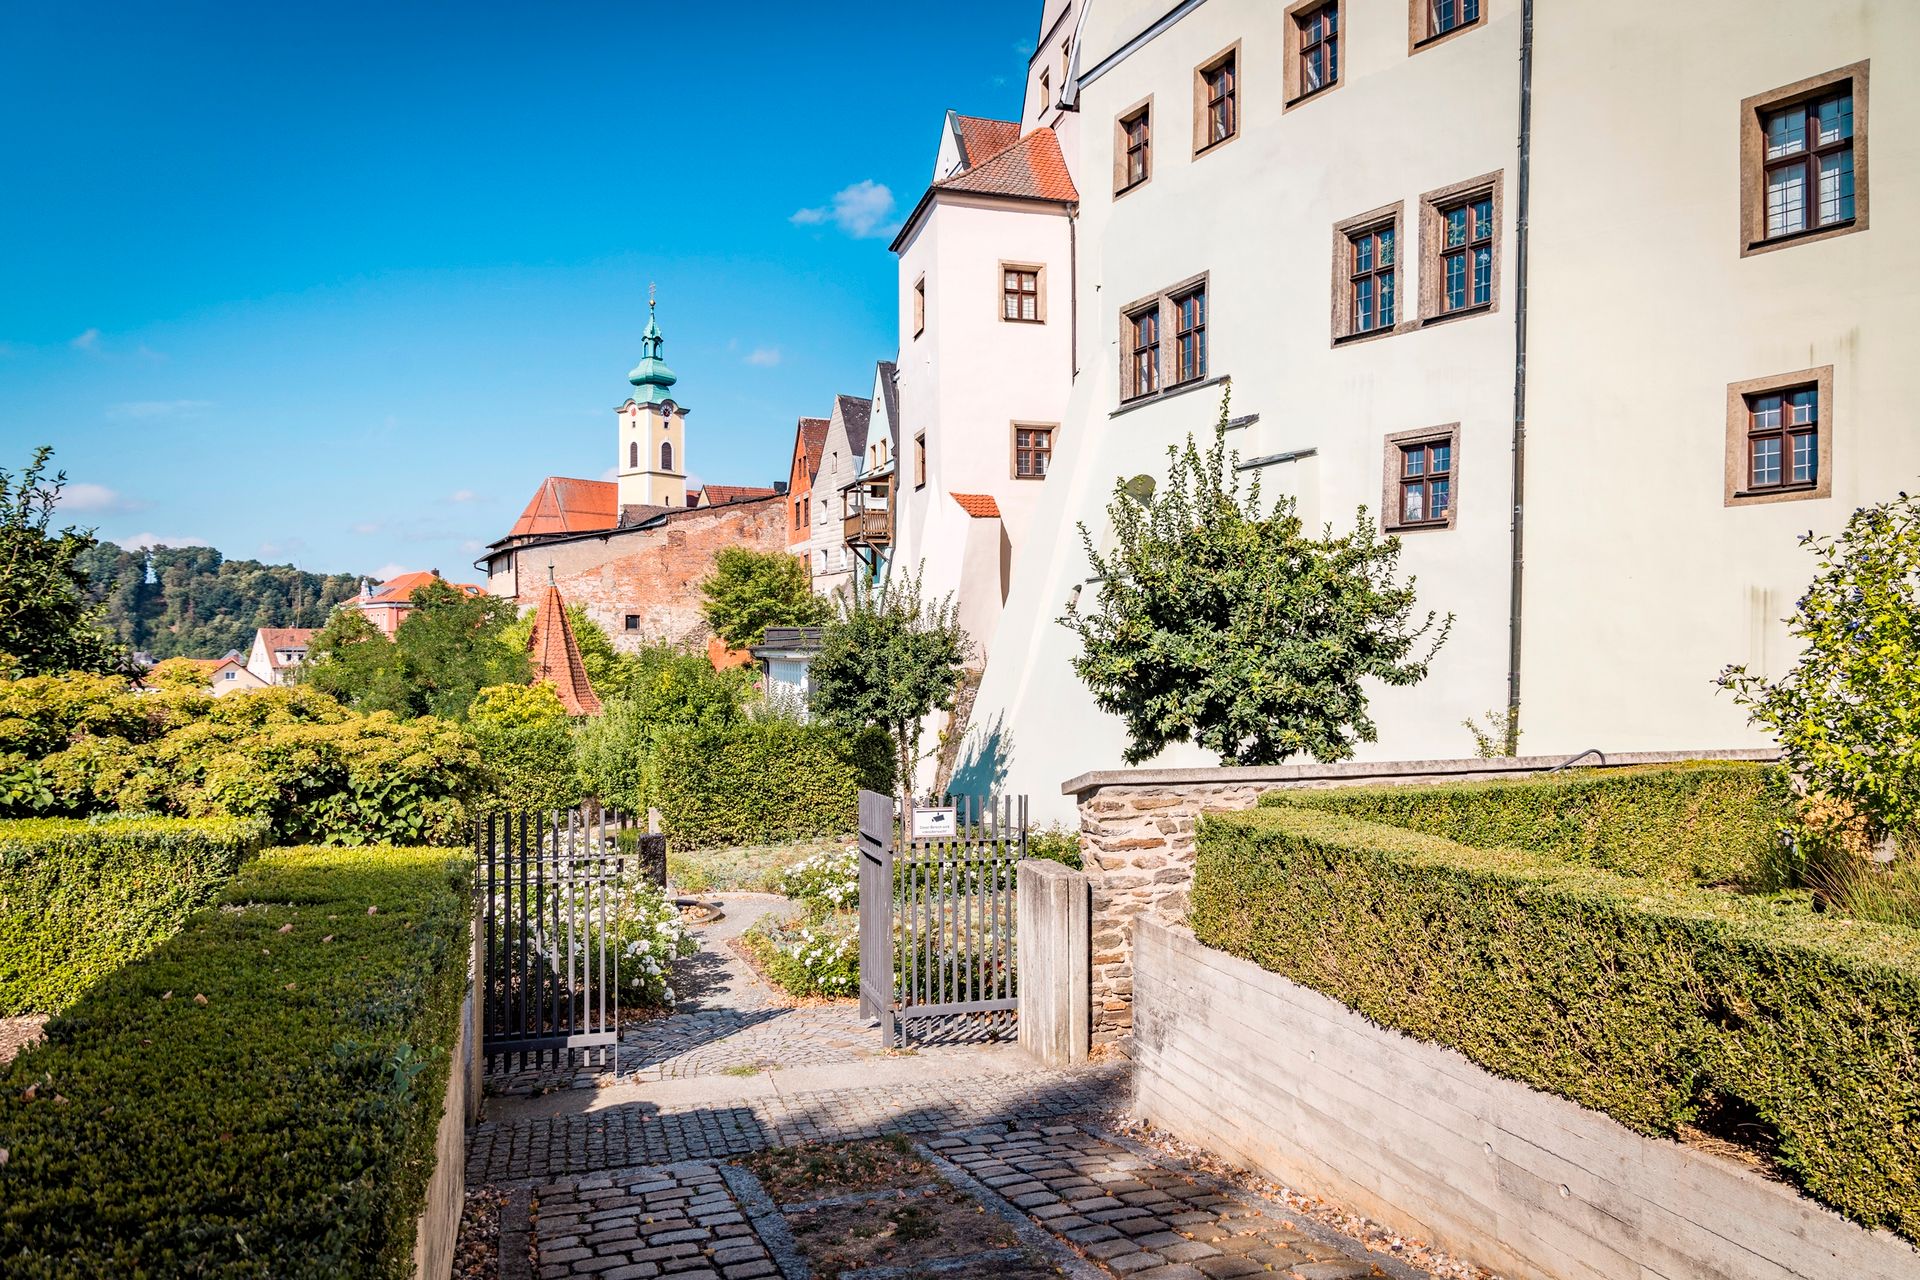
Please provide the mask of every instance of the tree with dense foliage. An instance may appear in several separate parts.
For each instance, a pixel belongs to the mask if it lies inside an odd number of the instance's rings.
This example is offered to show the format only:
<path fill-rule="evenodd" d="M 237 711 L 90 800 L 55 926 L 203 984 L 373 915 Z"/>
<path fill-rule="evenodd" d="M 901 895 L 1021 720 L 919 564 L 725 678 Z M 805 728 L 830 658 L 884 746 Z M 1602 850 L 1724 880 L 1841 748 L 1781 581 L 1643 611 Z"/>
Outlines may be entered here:
<path fill-rule="evenodd" d="M 53 449 L 45 446 L 35 449 L 31 460 L 19 475 L 0 469 L 0 669 L 27 676 L 71 670 L 106 672 L 123 666 L 126 657 L 101 625 L 102 610 L 90 599 L 90 582 L 79 560 L 96 543 L 90 532 L 71 527 L 50 531 L 51 519 L 67 480 L 64 471 L 47 478 L 46 468 Z"/>
<path fill-rule="evenodd" d="M 1123 757 L 1131 764 L 1148 760 L 1171 743 L 1193 741 L 1237 765 L 1272 764 L 1302 752 L 1322 761 L 1341 761 L 1375 738 L 1364 681 L 1407 687 L 1421 680 L 1452 624 L 1431 613 L 1414 625 L 1415 582 L 1396 582 L 1399 539 L 1381 536 L 1362 506 L 1350 534 L 1309 537 L 1288 498 L 1263 511 L 1257 473 L 1242 496 L 1237 462 L 1226 443 L 1227 404 L 1224 398 L 1212 446 L 1203 453 L 1193 438 L 1169 449 L 1169 481 L 1159 490 L 1119 481 L 1107 509 L 1113 532 L 1112 550 L 1102 552 L 1083 523 L 1079 532 L 1098 582 L 1096 607 L 1083 610 L 1076 592 L 1061 622 L 1080 638 L 1082 651 L 1072 664 L 1103 710 L 1122 717 L 1130 740 Z"/>
<path fill-rule="evenodd" d="M 291 566 L 225 558 L 213 548 L 199 546 L 128 549 L 103 541 L 80 555 L 79 563 L 89 577 L 91 599 L 104 607 L 104 623 L 123 645 L 159 659 L 176 656 L 212 658 L 236 650 L 246 652 L 257 629 L 275 627 L 317 628 L 325 625 L 334 606 L 354 596 L 361 581 L 355 574 L 314 574 Z"/>
<path fill-rule="evenodd" d="M 1837 536 L 1806 534 L 1799 540 L 1815 554 L 1818 572 L 1787 622 L 1802 651 L 1792 668 L 1777 682 L 1737 664 L 1726 669 L 1718 680 L 1780 743 L 1786 761 L 1812 790 L 1844 800 L 1867 819 L 1875 837 L 1913 833 L 1920 824 L 1920 500 L 1903 492 L 1893 501 L 1856 509 Z"/>
<path fill-rule="evenodd" d="M 581 797 L 581 782 L 574 760 L 571 721 L 556 691 L 547 684 L 509 685 L 483 687 L 468 710 L 467 727 L 480 749 L 490 779 L 479 809 L 534 814 L 573 806 Z"/>
<path fill-rule="evenodd" d="M 627 657 L 633 671 L 624 687 L 606 699 L 602 714 L 583 723 L 576 733 L 576 759 L 589 791 L 605 803 L 636 813 L 647 805 L 645 767 L 654 742 L 667 731 L 726 729 L 742 722 L 753 691 L 751 673 L 739 668 L 716 672 L 706 656 L 659 644 Z"/>
<path fill-rule="evenodd" d="M 762 642 L 767 627 L 810 627 L 824 624 L 832 614 L 831 602 L 813 592 L 804 561 L 788 553 L 757 551 L 742 547 L 725 547 L 717 554 L 714 571 L 700 583 L 705 617 L 717 636 L 732 649 L 745 649 Z"/>
<path fill-rule="evenodd" d="M 499 597 L 471 595 L 437 580 L 417 588 L 410 597 L 413 607 L 390 642 L 356 610 L 342 608 L 312 640 L 300 678 L 360 711 L 388 710 L 403 716 L 431 715 L 454 719 L 463 718 L 480 689 L 495 684 L 525 684 L 531 679 L 527 654 L 502 642 L 501 636 L 516 618 L 513 603 Z"/>
<path fill-rule="evenodd" d="M 934 711 L 951 709 L 974 644 L 958 622 L 952 596 L 936 602 L 924 600 L 920 571 L 908 574 L 897 566 L 892 576 L 875 585 L 856 574 L 850 590 L 838 596 L 838 616 L 823 628 L 820 650 L 810 664 L 811 710 L 827 722 L 850 728 L 873 726 L 884 730 L 894 742 L 897 779 L 909 788 L 919 759 L 923 720 Z"/>

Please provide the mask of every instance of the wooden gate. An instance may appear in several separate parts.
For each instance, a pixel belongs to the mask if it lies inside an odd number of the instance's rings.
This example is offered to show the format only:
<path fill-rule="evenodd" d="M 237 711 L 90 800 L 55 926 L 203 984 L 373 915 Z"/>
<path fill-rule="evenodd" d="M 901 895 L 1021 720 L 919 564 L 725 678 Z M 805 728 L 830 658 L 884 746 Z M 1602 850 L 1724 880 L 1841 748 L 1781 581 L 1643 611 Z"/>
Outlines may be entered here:
<path fill-rule="evenodd" d="M 862 1016 L 878 1019 L 887 1046 L 906 1047 L 914 1023 L 937 1023 L 930 1031 L 963 1029 L 1009 1035 L 1015 1028 L 1018 976 L 1015 949 L 1016 868 L 1026 849 L 1027 798 L 984 803 L 963 797 L 918 804 L 864 791 L 860 795 L 860 1003 Z"/>
<path fill-rule="evenodd" d="M 496 814 L 477 823 L 476 846 L 479 924 L 482 1049 L 490 1065 L 500 1058 L 510 1066 L 611 1065 L 617 1073 L 618 1002 L 620 950 L 613 926 L 626 895 L 640 881 L 665 884 L 665 837 L 640 833 L 628 816 L 610 809 L 536 814 Z"/>

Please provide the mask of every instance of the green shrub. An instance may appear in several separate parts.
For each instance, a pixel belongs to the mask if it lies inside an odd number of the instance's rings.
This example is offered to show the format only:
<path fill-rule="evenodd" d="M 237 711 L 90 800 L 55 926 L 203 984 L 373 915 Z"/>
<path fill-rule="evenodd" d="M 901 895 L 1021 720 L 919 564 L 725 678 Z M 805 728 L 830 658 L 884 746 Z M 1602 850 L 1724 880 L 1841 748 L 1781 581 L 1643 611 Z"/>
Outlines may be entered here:
<path fill-rule="evenodd" d="M 1624 874 L 1709 885 L 1764 883 L 1773 872 L 1782 828 L 1793 802 L 1784 771 L 1752 764 L 1703 762 L 1672 767 L 1591 771 L 1520 780 L 1499 780 L 1442 784 L 1274 791 L 1262 797 L 1261 804 L 1303 806 L 1410 829 L 1479 847 L 1510 846 L 1551 852 L 1562 859 Z"/>
<path fill-rule="evenodd" d="M 827 837 L 773 845 L 745 846 L 718 846 L 709 848 L 669 851 L 667 862 L 669 882 L 678 890 L 689 893 L 730 893 L 747 892 L 773 894 L 781 892 L 780 877 L 792 864 L 839 847 L 839 837 Z"/>
<path fill-rule="evenodd" d="M 1329 995 L 1383 1025 L 1455 1048 L 1490 1071 L 1551 1091 L 1653 1135 L 1717 1115 L 1741 1116 L 1773 1135 L 1772 1155 L 1786 1176 L 1812 1196 L 1864 1223 L 1920 1239 L 1920 1149 L 1913 1139 L 1920 1089 L 1920 931 L 1819 917 L 1797 898 L 1745 896 L 1616 875 L 1530 851 L 1474 848 L 1433 836 L 1294 805 L 1204 819 L 1200 829 L 1190 922 L 1198 939 Z"/>
<path fill-rule="evenodd" d="M 212 901 L 244 861 L 258 852 L 266 835 L 266 824 L 257 820 L 140 818 L 95 820 L 37 819 L 0 822 L 0 1016 L 61 1010 L 98 978 L 140 956 L 174 932 L 190 913 Z"/>
<path fill-rule="evenodd" d="M 837 845 L 827 850 L 796 862 L 782 871 L 779 878 L 779 892 L 815 913 L 852 909 L 858 905 L 861 853 L 852 845 Z"/>
<path fill-rule="evenodd" d="M 803 997 L 845 997 L 858 993 L 859 932 L 856 912 L 814 911 L 796 918 L 764 917 L 742 935 L 742 943 L 757 960 L 771 982 L 793 995 Z"/>
<path fill-rule="evenodd" d="M 1083 868 L 1078 830 L 1062 823 L 1028 830 L 1026 846 L 1026 857 L 1055 861 L 1076 870 Z"/>
<path fill-rule="evenodd" d="M 575 763 L 570 719 L 556 691 L 547 684 L 490 686 L 481 690 L 468 710 L 467 726 L 484 760 L 486 779 L 483 792 L 474 805 L 475 812 L 539 813 L 572 807 L 580 801 L 583 789 Z"/>
<path fill-rule="evenodd" d="M 21 1054 L 0 1084 L 0 1253 L 10 1277 L 211 1275 L 273 1277 L 409 1277 L 416 1218 L 424 1203 L 468 970 L 469 865 L 446 850 L 377 848 L 275 850 L 245 867 L 215 907 L 201 912 L 151 955 L 112 974 L 48 1027 L 46 1042 Z"/>
<path fill-rule="evenodd" d="M 663 827 L 675 849 L 732 844 L 769 844 L 808 837 L 850 833 L 856 828 L 859 789 L 889 792 L 892 780 L 890 740 L 878 730 L 845 731 L 827 725 L 765 720 L 663 732 L 653 743 L 646 770 L 649 801 L 661 810 Z"/>

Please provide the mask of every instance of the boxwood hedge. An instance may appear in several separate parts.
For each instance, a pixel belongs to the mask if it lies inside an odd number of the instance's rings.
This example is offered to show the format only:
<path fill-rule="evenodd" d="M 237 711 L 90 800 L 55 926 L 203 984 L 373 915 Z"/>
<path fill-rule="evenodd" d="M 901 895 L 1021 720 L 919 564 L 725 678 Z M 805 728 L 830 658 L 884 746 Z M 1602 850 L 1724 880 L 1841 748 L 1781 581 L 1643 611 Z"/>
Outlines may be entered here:
<path fill-rule="evenodd" d="M 726 845 L 762 845 L 852 832 L 856 828 L 859 789 L 889 792 L 893 773 L 891 740 L 877 728 L 848 732 L 828 725 L 777 720 L 739 722 L 719 727 L 667 730 L 655 740 L 645 764 L 649 802 L 662 811 L 662 824 L 673 849 Z"/>
<path fill-rule="evenodd" d="M 246 859 L 257 853 L 267 833 L 264 820 L 143 818 L 137 819 L 32 819 L 0 822 L 0 1016 L 64 1009 L 94 980 L 144 953 L 175 931 L 191 912 L 211 901 Z"/>
<path fill-rule="evenodd" d="M 211 1275 L 273 1277 L 408 1276 L 468 973 L 469 865 L 463 857 L 435 849 L 362 848 L 274 850 L 244 868 L 215 906 L 201 911 L 152 954 L 113 973 L 48 1026 L 46 1042 L 21 1054 L 0 1082 L 0 1252 L 8 1277 Z"/>
<path fill-rule="evenodd" d="M 1261 804 L 1307 806 L 1416 830 L 1475 846 L 1511 846 L 1552 852 L 1561 858 L 1625 874 L 1705 884 L 1766 885 L 1776 867 L 1782 819 L 1790 812 L 1790 785 L 1785 769 L 1744 763 L 1699 762 L 1669 767 L 1581 771 L 1524 780 L 1278 791 L 1263 796 Z"/>
<path fill-rule="evenodd" d="M 1807 1193 L 1863 1223 L 1920 1237 L 1920 931 L 1818 916 L 1795 898 L 1739 895 L 1615 874 L 1530 851 L 1474 848 L 1432 835 L 1296 805 L 1205 818 L 1200 828 L 1190 921 L 1197 938 L 1335 998 L 1385 1026 L 1457 1049 L 1485 1068 L 1594 1108 L 1643 1133 L 1666 1134 L 1703 1117 L 1730 1116 L 1768 1136 L 1777 1167 Z"/>

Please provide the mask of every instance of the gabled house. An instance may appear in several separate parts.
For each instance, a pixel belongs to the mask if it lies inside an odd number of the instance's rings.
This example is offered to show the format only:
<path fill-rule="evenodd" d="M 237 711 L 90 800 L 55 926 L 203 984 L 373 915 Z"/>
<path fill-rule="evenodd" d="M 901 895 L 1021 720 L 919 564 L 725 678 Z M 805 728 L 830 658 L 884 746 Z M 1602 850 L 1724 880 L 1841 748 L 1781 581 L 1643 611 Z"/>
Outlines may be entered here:
<path fill-rule="evenodd" d="M 866 448 L 860 469 L 840 491 L 843 540 L 857 572 L 866 572 L 869 581 L 876 581 L 887 573 L 891 562 L 897 490 L 897 465 L 899 409 L 896 365 L 885 360 L 877 364 Z"/>
<path fill-rule="evenodd" d="M 297 682 L 299 667 L 304 663 L 314 631 L 309 628 L 264 628 L 257 630 L 245 664 L 248 671 L 265 684 L 287 685 Z"/>
<path fill-rule="evenodd" d="M 798 420 L 795 433 L 788 484 L 788 545 L 790 552 L 812 565 L 811 549 L 813 528 L 811 500 L 813 485 L 823 457 L 830 419 L 803 417 Z"/>
<path fill-rule="evenodd" d="M 477 585 L 464 583 L 448 583 L 434 570 L 406 573 L 377 585 L 367 581 L 360 595 L 342 602 L 339 607 L 360 611 L 378 630 L 391 639 L 405 619 L 413 610 L 412 595 L 419 588 L 434 582 L 443 582 L 470 596 L 485 595 L 485 591 Z"/>
<path fill-rule="evenodd" d="M 828 595 L 850 580 L 855 561 L 846 544 L 841 491 L 863 467 L 871 416 L 871 401 L 853 396 L 835 396 L 821 463 L 812 486 L 811 504 L 812 532 L 810 547 L 815 591 Z"/>

